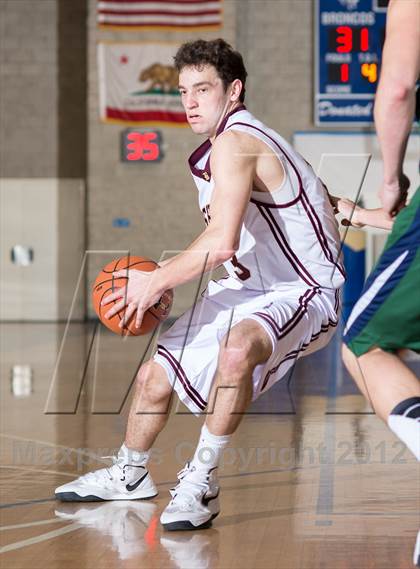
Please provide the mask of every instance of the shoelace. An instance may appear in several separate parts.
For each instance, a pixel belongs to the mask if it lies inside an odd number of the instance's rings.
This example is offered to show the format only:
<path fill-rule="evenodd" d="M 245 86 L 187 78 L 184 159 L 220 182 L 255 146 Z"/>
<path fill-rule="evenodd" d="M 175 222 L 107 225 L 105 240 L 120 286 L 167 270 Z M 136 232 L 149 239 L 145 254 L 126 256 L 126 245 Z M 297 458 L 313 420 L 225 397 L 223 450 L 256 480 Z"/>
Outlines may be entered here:
<path fill-rule="evenodd" d="M 86 479 L 92 481 L 97 481 L 102 480 L 105 475 L 108 479 L 112 481 L 115 477 L 111 472 L 114 467 L 117 466 L 121 472 L 119 476 L 120 481 L 125 481 L 125 466 L 127 465 L 121 466 L 124 460 L 120 457 L 116 456 L 102 456 L 101 459 L 111 459 L 113 463 L 110 467 L 106 467 L 86 474 Z"/>
<path fill-rule="evenodd" d="M 196 469 L 188 463 L 182 470 L 177 473 L 177 477 L 180 482 L 173 488 L 169 490 L 172 497 L 171 504 L 176 505 L 183 511 L 188 511 L 193 506 L 194 502 L 202 495 L 204 495 L 208 488 L 209 475 L 207 473 L 203 481 L 202 475 L 194 476 Z"/>

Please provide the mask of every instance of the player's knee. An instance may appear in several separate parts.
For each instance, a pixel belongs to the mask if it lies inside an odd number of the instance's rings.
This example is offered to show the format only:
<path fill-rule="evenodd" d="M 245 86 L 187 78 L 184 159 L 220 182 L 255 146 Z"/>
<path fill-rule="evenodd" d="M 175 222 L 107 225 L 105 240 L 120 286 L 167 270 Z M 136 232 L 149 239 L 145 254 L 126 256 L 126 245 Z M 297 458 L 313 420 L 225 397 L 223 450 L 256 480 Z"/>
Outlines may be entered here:
<path fill-rule="evenodd" d="M 243 338 L 242 341 L 234 340 L 227 342 L 222 342 L 219 354 L 219 372 L 227 379 L 232 378 L 232 379 L 246 375 L 253 371 L 255 364 L 253 356 L 253 347 L 248 339 Z"/>
<path fill-rule="evenodd" d="M 168 398 L 171 394 L 172 389 L 167 379 L 165 371 L 157 363 L 151 360 L 142 365 L 137 375 L 136 382 L 136 388 L 140 390 L 142 399 L 144 398 L 153 403 L 157 403 Z"/>
<path fill-rule="evenodd" d="M 345 366 L 350 373 L 352 373 L 352 370 L 355 370 L 355 366 L 358 368 L 360 364 L 357 363 L 358 359 L 359 359 L 357 355 L 345 344 L 343 342 L 341 352 L 343 362 Z"/>

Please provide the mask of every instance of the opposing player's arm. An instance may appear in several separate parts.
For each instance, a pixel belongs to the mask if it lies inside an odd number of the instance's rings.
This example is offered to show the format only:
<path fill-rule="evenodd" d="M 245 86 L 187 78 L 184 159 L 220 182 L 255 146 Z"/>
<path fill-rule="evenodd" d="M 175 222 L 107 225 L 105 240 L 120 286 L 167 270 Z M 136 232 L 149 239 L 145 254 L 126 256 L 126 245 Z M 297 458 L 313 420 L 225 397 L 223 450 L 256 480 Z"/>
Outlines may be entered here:
<path fill-rule="evenodd" d="M 379 228 L 388 230 L 392 229 L 393 224 L 393 220 L 389 218 L 382 208 L 372 209 L 367 209 L 357 205 L 351 199 L 330 196 L 330 198 L 334 200 L 334 211 L 343 215 L 344 217 L 341 222 L 342 225 L 347 226 L 362 227 L 367 226 Z"/>
<path fill-rule="evenodd" d="M 403 162 L 408 138 L 412 125 L 415 107 L 415 87 L 420 71 L 420 2 L 416 0 L 391 0 L 388 7 L 386 30 L 386 39 L 383 50 L 381 74 L 375 101 L 374 114 L 376 127 L 384 165 L 384 173 L 383 186 L 379 194 L 384 207 L 389 213 L 393 213 L 394 201 L 400 199 L 392 197 L 392 193 L 398 194 L 407 191 L 407 180 L 402 176 L 403 170 Z"/>
<path fill-rule="evenodd" d="M 174 287 L 194 279 L 205 271 L 215 268 L 233 256 L 238 247 L 241 229 L 244 217 L 249 200 L 256 167 L 257 158 L 251 137 L 232 131 L 225 133 L 216 139 L 211 154 L 211 171 L 215 184 L 210 205 L 210 223 L 194 242 L 183 252 L 170 259 L 159 271 L 159 280 L 164 290 Z"/>

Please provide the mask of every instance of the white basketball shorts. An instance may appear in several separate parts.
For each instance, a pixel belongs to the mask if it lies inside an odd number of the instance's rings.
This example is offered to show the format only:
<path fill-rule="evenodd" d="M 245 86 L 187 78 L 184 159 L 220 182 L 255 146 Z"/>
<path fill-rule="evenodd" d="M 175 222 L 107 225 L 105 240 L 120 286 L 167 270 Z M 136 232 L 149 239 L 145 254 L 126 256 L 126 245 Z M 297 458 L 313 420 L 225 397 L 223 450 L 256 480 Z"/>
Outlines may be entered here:
<path fill-rule="evenodd" d="M 329 342 L 337 326 L 340 301 L 340 290 L 320 288 L 307 288 L 288 285 L 265 293 L 246 289 L 235 279 L 228 277 L 217 281 L 211 281 L 196 305 L 179 317 L 170 329 L 160 336 L 154 360 L 166 370 L 169 381 L 184 404 L 195 414 L 204 414 L 217 367 L 220 343 L 231 328 L 246 319 L 252 319 L 262 326 L 272 341 L 273 351 L 267 362 L 256 367 L 253 374 L 253 401 L 285 375 L 297 359 L 323 347 Z"/>

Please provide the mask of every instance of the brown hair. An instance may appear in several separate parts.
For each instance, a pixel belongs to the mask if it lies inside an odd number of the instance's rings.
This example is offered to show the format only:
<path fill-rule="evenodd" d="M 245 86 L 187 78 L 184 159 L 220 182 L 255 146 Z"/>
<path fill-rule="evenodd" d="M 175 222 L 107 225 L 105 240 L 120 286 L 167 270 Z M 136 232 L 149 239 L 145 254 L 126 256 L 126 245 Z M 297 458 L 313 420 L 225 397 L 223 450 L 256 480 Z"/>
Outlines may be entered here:
<path fill-rule="evenodd" d="M 184 43 L 177 52 L 174 58 L 175 67 L 179 73 L 184 67 L 189 66 L 200 67 L 204 65 L 211 65 L 215 67 L 220 78 L 222 79 L 225 91 L 227 90 L 229 84 L 236 79 L 240 79 L 243 85 L 239 100 L 243 102 L 245 98 L 245 85 L 247 74 L 241 54 L 233 49 L 225 40 L 221 39 L 206 41 L 201 39 L 192 42 Z"/>

